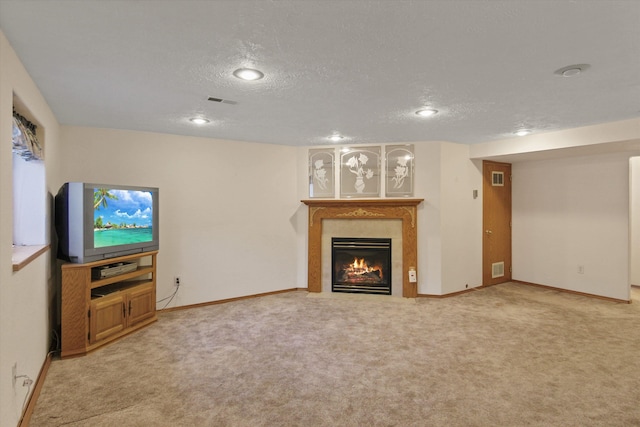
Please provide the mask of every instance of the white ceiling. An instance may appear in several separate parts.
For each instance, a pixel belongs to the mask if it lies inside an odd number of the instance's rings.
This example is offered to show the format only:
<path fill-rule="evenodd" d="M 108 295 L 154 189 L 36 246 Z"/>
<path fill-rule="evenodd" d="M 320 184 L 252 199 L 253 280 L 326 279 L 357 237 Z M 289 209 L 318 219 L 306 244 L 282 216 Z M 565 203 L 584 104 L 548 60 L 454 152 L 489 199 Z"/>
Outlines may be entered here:
<path fill-rule="evenodd" d="M 0 0 L 0 26 L 62 125 L 126 129 L 291 145 L 327 145 L 329 135 L 338 131 L 346 136 L 340 144 L 403 142 L 442 140 L 470 144 L 512 137 L 515 130 L 524 127 L 543 132 L 640 117 L 640 0 L 555 0 L 459 1 L 345 0 L 115 1 Z M 234 69 L 247 66 L 263 70 L 265 79 L 246 83 L 231 76 Z M 559 67 L 584 63 L 592 67 L 571 79 L 554 74 Z M 439 109 L 439 114 L 426 120 L 413 113 L 424 105 Z M 196 127 L 187 119 L 202 115 L 212 122 Z M 236 105 L 207 101 L 209 96 L 236 101 Z"/>

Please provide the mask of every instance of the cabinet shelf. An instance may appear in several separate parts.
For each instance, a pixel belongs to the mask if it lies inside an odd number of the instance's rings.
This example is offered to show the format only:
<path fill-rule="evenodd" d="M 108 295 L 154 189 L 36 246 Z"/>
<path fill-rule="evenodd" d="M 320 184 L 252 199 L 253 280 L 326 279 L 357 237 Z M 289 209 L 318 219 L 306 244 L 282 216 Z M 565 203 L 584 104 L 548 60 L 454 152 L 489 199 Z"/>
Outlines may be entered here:
<path fill-rule="evenodd" d="M 138 268 L 134 271 L 110 277 L 102 279 L 92 280 L 90 285 L 91 289 L 102 287 L 115 283 L 126 281 L 133 278 L 141 276 L 147 274 L 152 274 L 156 268 L 153 266 L 138 266 Z"/>
<path fill-rule="evenodd" d="M 99 287 L 92 287 L 91 299 L 101 298 L 120 292 L 125 292 L 129 290 L 134 287 L 154 282 L 150 279 L 144 279 L 140 280 L 131 280 L 123 282 L 119 282 Z"/>
<path fill-rule="evenodd" d="M 145 326 L 157 320 L 156 311 L 156 261 L 158 250 L 83 264 L 62 264 L 62 302 L 61 313 L 62 357 L 80 356 L 89 352 Z M 104 279 L 92 280 L 91 269 L 111 264 L 133 261 L 139 264 L 136 270 Z"/>

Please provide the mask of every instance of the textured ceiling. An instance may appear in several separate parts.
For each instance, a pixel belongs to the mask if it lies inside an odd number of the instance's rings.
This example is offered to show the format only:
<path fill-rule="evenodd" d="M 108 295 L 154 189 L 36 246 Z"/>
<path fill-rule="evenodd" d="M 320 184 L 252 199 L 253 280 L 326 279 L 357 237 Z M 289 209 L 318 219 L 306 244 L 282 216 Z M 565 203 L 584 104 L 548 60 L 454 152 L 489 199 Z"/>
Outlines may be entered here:
<path fill-rule="evenodd" d="M 516 129 L 524 127 L 543 132 L 640 117 L 640 1 L 521 0 L 517 1 L 401 1 L 320 1 L 246 1 L 112 1 L 0 0 L 0 26 L 61 124 L 134 130 L 291 145 L 326 145 L 333 131 L 346 135 L 341 144 L 442 140 L 470 144 L 511 137 Z M 265 79 L 247 83 L 232 77 L 232 71 L 245 65 L 264 71 Z M 588 71 L 570 79 L 553 73 L 568 64 L 590 63 Z M 426 119 L 413 114 L 425 104 L 439 110 L 439 115 Z M 211 123 L 197 127 L 187 119 L 204 115 Z M 234 104 L 207 101 L 210 96 L 238 102 Z"/>

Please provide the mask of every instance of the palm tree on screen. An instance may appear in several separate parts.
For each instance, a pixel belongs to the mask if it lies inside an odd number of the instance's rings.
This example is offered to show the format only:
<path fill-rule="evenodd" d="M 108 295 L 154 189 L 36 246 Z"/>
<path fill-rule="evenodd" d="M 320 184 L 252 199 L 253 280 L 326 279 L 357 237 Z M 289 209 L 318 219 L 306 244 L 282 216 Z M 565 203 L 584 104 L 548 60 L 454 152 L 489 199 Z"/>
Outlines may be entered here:
<path fill-rule="evenodd" d="M 94 191 L 94 210 L 98 210 L 101 204 L 105 209 L 108 205 L 107 199 L 118 200 L 117 196 L 109 193 L 109 189 L 105 188 L 99 188 Z"/>

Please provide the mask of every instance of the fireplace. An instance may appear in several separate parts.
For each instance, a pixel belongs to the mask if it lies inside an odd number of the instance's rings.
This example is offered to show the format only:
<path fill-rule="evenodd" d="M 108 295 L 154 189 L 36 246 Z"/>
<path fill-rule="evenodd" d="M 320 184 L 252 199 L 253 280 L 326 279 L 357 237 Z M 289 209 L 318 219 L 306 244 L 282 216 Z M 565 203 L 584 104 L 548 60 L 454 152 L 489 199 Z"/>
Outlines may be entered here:
<path fill-rule="evenodd" d="M 332 292 L 360 293 L 391 295 L 391 239 L 385 238 L 339 238 L 335 237 L 331 239 L 332 245 Z"/>
<path fill-rule="evenodd" d="M 309 207 L 308 230 L 308 280 L 307 284 L 309 292 L 322 292 L 322 223 L 327 219 L 350 219 L 366 221 L 372 219 L 400 219 L 402 223 L 401 272 L 402 296 L 408 298 L 415 298 L 417 294 L 417 282 L 409 281 L 409 268 L 418 266 L 417 247 L 417 207 L 424 199 L 313 199 L 302 201 Z"/>

